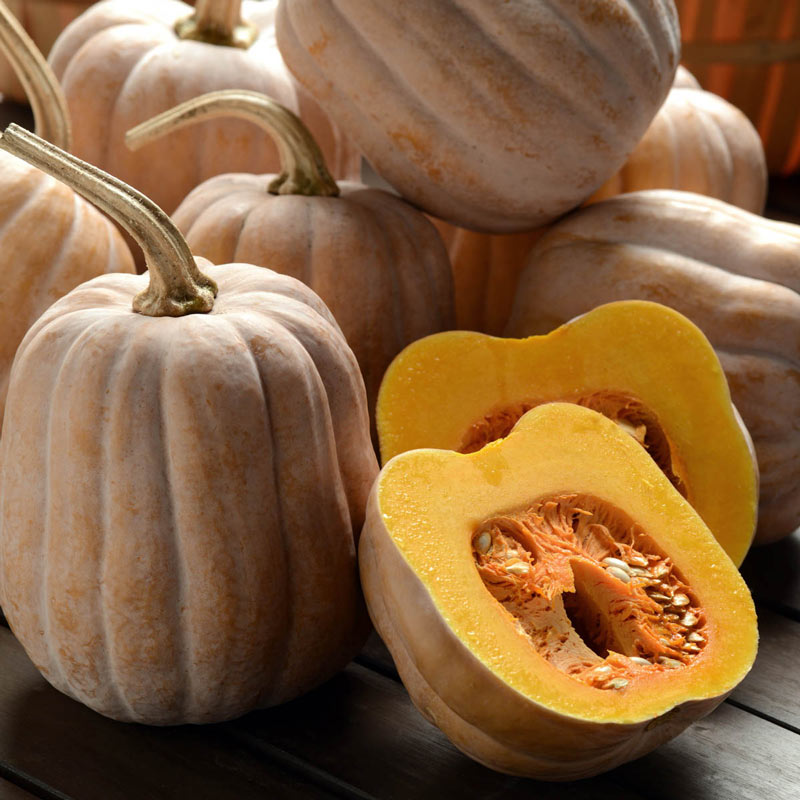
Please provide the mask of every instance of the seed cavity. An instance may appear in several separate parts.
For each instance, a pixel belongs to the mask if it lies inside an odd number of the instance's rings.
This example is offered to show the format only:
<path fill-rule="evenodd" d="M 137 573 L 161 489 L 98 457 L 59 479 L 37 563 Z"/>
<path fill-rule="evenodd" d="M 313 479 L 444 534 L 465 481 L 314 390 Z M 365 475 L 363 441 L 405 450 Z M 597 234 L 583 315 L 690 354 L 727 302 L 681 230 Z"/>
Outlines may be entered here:
<path fill-rule="evenodd" d="M 487 591 L 503 606 L 516 630 L 550 666 L 599 691 L 623 688 L 655 672 L 681 668 L 690 664 L 706 646 L 704 614 L 690 587 L 651 537 L 622 511 L 590 495 L 565 494 L 539 500 L 530 507 L 485 521 L 476 528 L 472 541 L 474 562 Z M 658 571 L 660 579 L 650 579 Z"/>

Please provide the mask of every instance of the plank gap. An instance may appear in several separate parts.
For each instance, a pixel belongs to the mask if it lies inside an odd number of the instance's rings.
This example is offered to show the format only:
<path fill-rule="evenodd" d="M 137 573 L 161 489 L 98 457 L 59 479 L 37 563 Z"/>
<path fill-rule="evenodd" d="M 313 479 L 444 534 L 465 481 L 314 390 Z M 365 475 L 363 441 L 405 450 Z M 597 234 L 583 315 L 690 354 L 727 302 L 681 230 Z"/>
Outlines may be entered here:
<path fill-rule="evenodd" d="M 738 709 L 745 711 L 757 717 L 780 727 L 794 734 L 800 735 L 800 728 L 779 719 L 767 713 L 754 708 L 749 705 L 728 697 L 724 702 L 733 706 Z"/>
<path fill-rule="evenodd" d="M 0 777 L 23 790 L 42 800 L 74 800 L 71 796 L 65 794 L 49 786 L 43 782 L 3 761 L 0 761 Z"/>

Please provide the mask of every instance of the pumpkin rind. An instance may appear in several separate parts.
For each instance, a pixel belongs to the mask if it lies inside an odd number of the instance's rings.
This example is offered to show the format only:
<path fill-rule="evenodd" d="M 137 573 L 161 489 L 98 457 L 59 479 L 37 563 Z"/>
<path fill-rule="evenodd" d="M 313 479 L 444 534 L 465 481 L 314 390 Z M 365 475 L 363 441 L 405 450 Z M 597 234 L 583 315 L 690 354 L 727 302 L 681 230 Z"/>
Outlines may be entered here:
<path fill-rule="evenodd" d="M 230 88 L 250 89 L 269 95 L 298 114 L 311 129 L 336 175 L 345 177 L 359 172 L 360 156 L 335 128 L 313 99 L 293 81 L 281 59 L 274 41 L 275 0 L 243 3 L 243 17 L 259 27 L 259 37 L 248 50 L 177 38 L 174 23 L 192 14 L 194 8 L 176 0 L 109 0 L 90 9 L 64 31 L 54 46 L 49 59 L 64 88 L 73 121 L 74 153 L 136 187 L 168 212 L 172 212 L 191 189 L 209 177 L 223 172 L 274 171 L 278 166 L 277 152 L 253 125 L 239 120 L 210 121 L 134 153 L 124 146 L 124 133 L 135 125 L 183 101 L 212 90 Z"/>
<path fill-rule="evenodd" d="M 375 170 L 416 206 L 456 224 L 488 232 L 505 233 L 536 228 L 580 203 L 617 169 L 638 141 L 666 95 L 678 64 L 678 23 L 672 2 L 597 0 L 590 2 L 435 2 L 375 3 L 370 0 L 281 1 L 277 19 L 278 44 L 290 69 L 357 143 Z"/>
<path fill-rule="evenodd" d="M 557 223 L 534 247 L 520 281 L 506 335 L 517 337 L 544 333 L 599 304 L 625 299 L 651 300 L 675 308 L 700 327 L 716 350 L 726 374 L 733 399 L 753 439 L 762 479 L 756 543 L 765 543 L 791 533 L 800 522 L 800 497 L 796 491 L 800 477 L 800 326 L 800 227 L 765 219 L 720 201 L 690 193 L 653 190 L 617 196 L 580 211 Z"/>
<path fill-rule="evenodd" d="M 354 359 L 324 305 L 298 281 L 247 265 L 202 266 L 221 286 L 213 312 L 172 319 L 144 317 L 130 310 L 131 297 L 146 284 L 146 277 L 110 276 L 89 282 L 53 306 L 28 333 L 14 366 L 2 455 L 2 605 L 13 630 L 41 671 L 56 687 L 109 717 L 159 724 L 221 720 L 293 697 L 326 679 L 353 656 L 366 633 L 355 559 L 355 541 L 375 467 L 369 435 L 363 388 Z"/>
<path fill-rule="evenodd" d="M 754 608 L 744 583 L 697 516 L 635 443 L 599 414 L 572 405 L 549 404 L 528 412 L 508 438 L 469 456 L 423 449 L 399 455 L 384 467 L 371 493 L 359 554 L 362 581 L 373 622 L 392 653 L 403 680 L 418 708 L 474 759 L 501 771 L 549 780 L 568 780 L 591 776 L 646 753 L 713 709 L 746 673 L 754 658 L 757 639 Z M 686 669 L 663 672 L 622 693 L 581 686 L 540 659 L 495 605 L 475 574 L 470 551 L 470 532 L 475 521 L 516 507 L 540 495 L 568 489 L 593 491 L 627 509 L 667 551 L 703 598 L 714 628 L 714 647 Z"/>

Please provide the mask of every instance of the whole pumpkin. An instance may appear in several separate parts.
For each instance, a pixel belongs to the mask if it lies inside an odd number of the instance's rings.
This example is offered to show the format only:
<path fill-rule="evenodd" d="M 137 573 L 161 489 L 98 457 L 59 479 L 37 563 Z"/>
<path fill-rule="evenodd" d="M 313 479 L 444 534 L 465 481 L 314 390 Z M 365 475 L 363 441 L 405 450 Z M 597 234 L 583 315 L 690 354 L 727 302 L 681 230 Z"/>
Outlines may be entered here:
<path fill-rule="evenodd" d="M 295 83 L 286 68 L 275 45 L 274 20 L 277 0 L 199 0 L 195 8 L 176 0 L 110 0 L 96 5 L 66 29 L 50 53 L 50 63 L 63 86 L 73 121 L 74 153 L 138 188 L 170 214 L 191 189 L 211 176 L 224 172 L 278 170 L 278 153 L 251 123 L 229 119 L 209 121 L 134 153 L 124 146 L 124 133 L 137 124 L 188 99 L 213 90 L 239 88 L 266 93 L 296 113 L 307 123 L 337 178 L 358 175 L 361 158 L 350 143 L 342 137 L 309 94 Z"/>
<path fill-rule="evenodd" d="M 729 383 L 732 397 L 753 439 L 761 476 L 759 520 L 755 543 L 766 543 L 790 534 L 800 523 L 800 323 L 800 227 L 766 219 L 720 201 L 692 193 L 654 190 L 616 196 L 570 215 L 551 228 L 533 248 L 521 277 L 506 335 L 517 337 L 545 333 L 600 304 L 623 299 L 650 300 L 668 305 L 690 318 L 706 335 L 717 352 Z"/>
<path fill-rule="evenodd" d="M 148 257 L 149 275 L 110 275 L 86 283 L 53 305 L 30 330 L 20 348 L 12 374 L 3 440 L 0 484 L 0 601 L 11 627 L 38 668 L 54 686 L 108 717 L 154 724 L 218 721 L 287 699 L 325 680 L 354 656 L 369 629 L 357 576 L 356 539 L 377 467 L 370 439 L 364 387 L 354 357 L 325 305 L 300 281 L 246 264 L 213 265 L 192 255 L 168 218 L 121 183 L 18 130 L 3 133 L 2 146 L 66 177 L 77 166 L 74 182 L 136 231 Z"/>
<path fill-rule="evenodd" d="M 578 205 L 620 167 L 646 129 L 668 92 L 678 63 L 678 23 L 672 0 L 561 0 L 557 2 L 474 0 L 413 0 L 401 3 L 347 0 L 281 0 L 277 13 L 278 45 L 290 69 L 357 144 L 376 171 L 406 198 L 426 211 L 461 226 L 496 233 L 532 230 Z"/>
<path fill-rule="evenodd" d="M 219 116 L 239 116 L 257 123 L 269 133 L 282 155 L 280 175 L 227 174 L 214 177 L 194 189 L 172 215 L 193 252 L 219 263 L 240 259 L 301 279 L 325 301 L 357 357 L 365 381 L 369 406 L 372 411 L 383 375 L 393 357 L 409 343 L 429 334 L 453 327 L 453 289 L 447 253 L 431 222 L 401 199 L 388 192 L 349 181 L 338 184 L 330 177 L 318 148 L 300 120 L 274 101 L 257 93 L 230 90 L 205 95 L 184 103 L 129 132 L 128 140 L 138 146 L 180 126 Z"/>
<path fill-rule="evenodd" d="M 27 330 L 50 304 L 84 281 L 106 272 L 134 272 L 133 259 L 125 243 L 112 222 L 69 188 L 14 156 L 0 151 L 0 250 L 3 260 L 0 290 L 0 424 L 3 417 L 10 370 L 15 353 Z M 68 150 L 70 142 L 69 123 L 65 103 L 56 79 L 43 57 L 6 6 L 0 3 L 0 49 L 23 80 L 34 114 L 36 129 L 42 136 Z"/>

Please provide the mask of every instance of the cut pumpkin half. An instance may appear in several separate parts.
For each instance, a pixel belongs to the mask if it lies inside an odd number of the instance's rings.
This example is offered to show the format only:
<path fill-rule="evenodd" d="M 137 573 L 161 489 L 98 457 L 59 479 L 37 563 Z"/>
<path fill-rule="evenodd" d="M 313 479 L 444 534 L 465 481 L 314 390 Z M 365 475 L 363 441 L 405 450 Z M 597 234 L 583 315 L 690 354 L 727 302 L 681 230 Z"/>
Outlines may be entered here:
<path fill-rule="evenodd" d="M 411 344 L 394 359 L 381 384 L 376 413 L 381 455 L 384 463 L 398 453 L 425 446 L 471 453 L 507 434 L 525 412 L 546 402 L 561 401 L 586 406 L 611 418 L 647 452 L 677 490 L 693 505 L 735 564 L 741 563 L 753 539 L 757 515 L 758 473 L 751 441 L 732 403 L 726 379 L 716 354 L 702 332 L 684 316 L 660 304 L 643 301 L 621 301 L 601 306 L 545 335 L 511 340 L 463 331 L 439 333 Z"/>
<path fill-rule="evenodd" d="M 425 448 L 401 454 L 386 464 L 372 490 L 359 555 L 362 582 L 373 622 L 386 643 L 415 705 L 465 753 L 496 770 L 548 780 L 569 780 L 594 775 L 648 752 L 709 712 L 742 680 L 754 661 L 758 639 L 754 606 L 743 580 L 698 514 L 634 439 L 601 414 L 571 403 L 550 403 L 525 413 L 508 437 L 469 455 Z"/>

